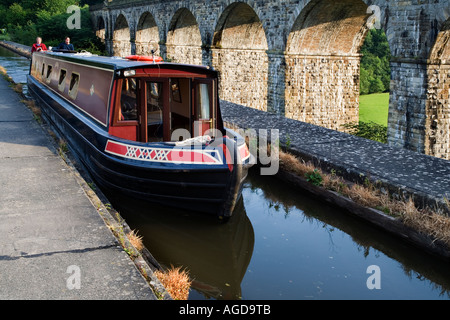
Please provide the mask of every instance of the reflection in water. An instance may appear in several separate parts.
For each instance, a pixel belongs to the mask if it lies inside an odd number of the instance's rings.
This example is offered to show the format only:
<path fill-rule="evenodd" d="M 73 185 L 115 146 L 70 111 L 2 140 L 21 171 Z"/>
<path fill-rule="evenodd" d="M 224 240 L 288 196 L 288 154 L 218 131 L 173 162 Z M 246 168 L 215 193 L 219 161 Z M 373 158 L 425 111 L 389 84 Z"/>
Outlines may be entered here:
<path fill-rule="evenodd" d="M 448 262 L 428 254 L 361 220 L 326 204 L 322 200 L 309 197 L 275 179 L 252 174 L 249 178 L 245 201 L 248 214 L 255 230 L 262 230 L 257 217 L 264 211 L 267 218 L 261 224 L 269 225 L 274 229 L 281 224 L 280 231 L 287 235 L 292 231 L 304 232 L 304 237 L 297 234 L 289 236 L 296 243 L 292 248 L 300 253 L 303 260 L 296 260 L 304 265 L 311 264 L 313 269 L 308 277 L 320 279 L 320 274 L 328 274 L 330 284 L 334 273 L 336 277 L 349 277 L 345 283 L 345 287 L 330 289 L 336 293 L 327 296 L 324 291 L 317 298 L 343 299 L 347 298 L 352 299 L 450 299 L 450 270 Z M 372 264 L 381 265 L 383 274 L 383 288 L 378 296 L 364 287 L 368 276 L 364 274 L 367 267 Z M 363 285 L 352 290 L 355 280 L 355 270 L 363 270 L 361 279 L 356 280 L 356 285 Z M 317 244 L 328 238 L 328 246 L 322 249 Z M 330 269 L 324 268 L 328 263 L 323 257 L 328 257 L 334 262 L 330 264 Z M 284 263 L 284 271 L 288 273 L 296 273 L 290 270 Z M 307 254 L 315 250 L 314 255 L 304 259 Z M 301 246 L 314 248 L 310 252 Z M 344 271 L 340 274 L 336 272 L 340 267 Z M 296 255 L 292 250 L 288 255 Z M 260 213 L 254 215 L 255 210 Z M 257 244 L 254 251 L 258 250 Z M 285 245 L 285 251 L 289 250 Z M 302 268 L 298 265 L 297 270 Z"/>
<path fill-rule="evenodd" d="M 109 194 L 109 198 L 119 202 L 113 204 L 132 229 L 136 228 L 144 238 L 144 244 L 161 265 L 168 267 L 173 266 L 187 267 L 190 275 L 193 279 L 192 289 L 202 294 L 205 298 L 224 299 L 241 299 L 241 283 L 251 259 L 254 243 L 254 234 L 252 226 L 246 214 L 242 198 L 239 202 L 231 219 L 226 223 L 220 223 L 216 218 L 173 210 L 139 202 L 127 203 L 116 195 Z"/>

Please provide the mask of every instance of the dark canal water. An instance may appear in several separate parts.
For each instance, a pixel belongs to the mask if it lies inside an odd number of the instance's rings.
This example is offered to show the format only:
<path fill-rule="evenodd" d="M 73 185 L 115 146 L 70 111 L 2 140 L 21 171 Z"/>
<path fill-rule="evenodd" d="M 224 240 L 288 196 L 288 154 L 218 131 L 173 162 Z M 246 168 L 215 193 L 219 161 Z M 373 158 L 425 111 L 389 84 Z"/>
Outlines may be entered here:
<path fill-rule="evenodd" d="M 26 77 L 29 71 L 30 65 L 30 60 L 15 54 L 1 46 L 0 47 L 0 66 L 4 67 L 7 71 L 9 76 L 15 81 L 13 82 L 19 83 L 26 84 Z M 24 92 L 26 95 L 27 91 L 26 85 L 24 88 Z"/>
<path fill-rule="evenodd" d="M 214 299 L 271 300 L 323 300 L 346 299 L 450 300 L 450 269 L 449 264 L 412 247 L 362 221 L 356 219 L 341 211 L 288 186 L 274 178 L 261 176 L 255 167 L 251 171 L 243 191 L 243 197 L 229 222 L 221 224 L 215 219 L 192 213 L 179 212 L 135 201 L 131 203 L 117 195 L 108 194 L 110 201 L 131 227 L 143 236 L 145 245 L 156 259 L 164 266 L 181 266 L 187 269 L 194 280 L 189 299 L 193 300 Z M 28 60 L 12 55 L 0 47 L 0 65 L 4 66 L 16 82 L 25 82 L 29 64 Z M 379 289 L 369 289 L 368 283 L 380 285 Z M 368 272 L 370 266 L 377 266 L 377 272 Z"/>

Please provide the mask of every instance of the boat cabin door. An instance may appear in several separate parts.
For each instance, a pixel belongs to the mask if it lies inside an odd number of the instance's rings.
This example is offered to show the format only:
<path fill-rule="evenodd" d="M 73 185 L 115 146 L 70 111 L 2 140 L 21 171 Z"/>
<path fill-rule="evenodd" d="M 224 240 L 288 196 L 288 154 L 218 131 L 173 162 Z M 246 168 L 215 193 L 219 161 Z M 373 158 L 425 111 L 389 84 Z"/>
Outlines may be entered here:
<path fill-rule="evenodd" d="M 216 128 L 215 99 L 214 95 L 216 82 L 214 80 L 186 78 L 125 78 L 119 82 L 120 90 L 118 94 L 118 105 L 114 123 L 110 133 L 116 136 L 145 143 L 153 142 L 178 141 L 205 135 L 210 130 Z M 209 135 L 214 134 L 210 131 Z"/>
<path fill-rule="evenodd" d="M 143 92 L 141 105 L 144 106 L 141 124 L 141 137 L 143 137 L 142 142 L 158 142 L 167 141 L 170 139 L 165 129 L 168 127 L 167 119 L 168 117 L 167 112 L 166 101 L 168 100 L 166 92 L 167 92 L 168 82 L 156 79 L 154 80 L 150 80 L 142 81 L 143 87 L 144 88 Z"/>
<path fill-rule="evenodd" d="M 214 81 L 202 80 L 195 80 L 194 83 L 194 131 L 193 133 L 195 137 L 205 135 L 206 132 L 211 129 L 215 129 L 215 112 L 213 100 L 214 85 Z"/>

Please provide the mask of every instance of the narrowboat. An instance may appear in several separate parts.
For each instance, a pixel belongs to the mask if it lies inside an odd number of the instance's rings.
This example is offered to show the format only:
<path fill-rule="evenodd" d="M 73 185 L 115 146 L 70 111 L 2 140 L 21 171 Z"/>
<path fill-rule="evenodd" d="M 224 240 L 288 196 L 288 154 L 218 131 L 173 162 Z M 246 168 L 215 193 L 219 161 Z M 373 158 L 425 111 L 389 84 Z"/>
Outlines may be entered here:
<path fill-rule="evenodd" d="M 221 115 L 218 92 L 218 72 L 207 67 L 163 62 L 160 58 L 132 56 L 124 58 L 98 56 L 87 53 L 49 52 L 34 52 L 27 81 L 30 93 L 40 106 L 45 117 L 65 139 L 77 158 L 82 162 L 98 185 L 131 197 L 142 199 L 150 204 L 155 203 L 187 210 L 211 214 L 223 219 L 230 217 L 241 195 L 243 183 L 254 160 L 248 149 L 243 137 L 225 127 Z"/>

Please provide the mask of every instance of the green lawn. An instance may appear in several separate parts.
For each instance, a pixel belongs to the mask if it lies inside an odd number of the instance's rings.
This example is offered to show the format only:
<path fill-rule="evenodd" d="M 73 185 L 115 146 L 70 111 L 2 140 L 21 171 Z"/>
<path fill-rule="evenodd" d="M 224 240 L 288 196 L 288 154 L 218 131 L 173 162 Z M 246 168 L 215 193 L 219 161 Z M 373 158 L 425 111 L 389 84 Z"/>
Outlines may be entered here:
<path fill-rule="evenodd" d="M 359 113 L 360 117 L 360 121 L 364 122 L 368 122 L 372 121 L 378 124 L 386 126 L 388 121 L 389 99 L 389 93 L 383 93 L 379 94 L 361 95 L 360 98 L 360 109 Z"/>

